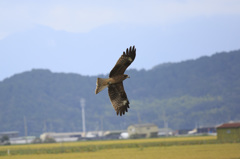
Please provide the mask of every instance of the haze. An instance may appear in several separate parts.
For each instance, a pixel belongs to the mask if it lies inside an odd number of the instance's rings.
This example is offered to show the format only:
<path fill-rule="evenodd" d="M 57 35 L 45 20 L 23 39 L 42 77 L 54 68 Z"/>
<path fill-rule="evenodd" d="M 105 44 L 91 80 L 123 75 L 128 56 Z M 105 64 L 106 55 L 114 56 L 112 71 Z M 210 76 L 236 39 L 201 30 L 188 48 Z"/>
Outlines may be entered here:
<path fill-rule="evenodd" d="M 136 59 L 130 68 L 141 69 L 149 69 L 161 63 L 176 62 L 213 54 L 217 52 L 236 50 L 240 48 L 239 44 L 240 40 L 240 0 L 170 0 L 166 1 L 162 0 L 143 0 L 137 1 L 133 0 L 113 1 L 108 0 L 100 1 L 79 1 L 75 0 L 63 1 L 59 0 L 45 1 L 33 1 L 25 0 L 21 1 L 13 0 L 8 1 L 0 0 L 0 77 L 0 81 L 15 74 L 35 68 L 40 68 L 49 69 L 54 72 L 78 73 L 84 75 L 108 74 L 124 50 L 131 45 L 136 45 L 137 53 Z"/>

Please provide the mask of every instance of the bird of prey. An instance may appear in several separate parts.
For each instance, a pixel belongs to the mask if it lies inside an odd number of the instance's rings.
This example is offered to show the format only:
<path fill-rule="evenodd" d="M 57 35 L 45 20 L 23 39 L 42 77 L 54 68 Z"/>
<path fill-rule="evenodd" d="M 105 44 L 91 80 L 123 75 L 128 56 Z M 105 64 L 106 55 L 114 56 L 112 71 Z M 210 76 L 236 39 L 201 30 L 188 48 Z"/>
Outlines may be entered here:
<path fill-rule="evenodd" d="M 125 112 L 128 112 L 129 104 L 130 104 L 125 91 L 124 89 L 123 82 L 126 78 L 130 78 L 128 75 L 124 74 L 124 73 L 127 68 L 134 60 L 136 55 L 136 51 L 135 46 L 131 47 L 131 45 L 129 49 L 127 47 L 126 52 L 123 52 L 123 53 L 111 71 L 109 75 L 109 78 L 97 78 L 95 94 L 99 93 L 101 91 L 105 88 L 108 87 L 108 92 L 110 99 L 111 102 L 116 112 L 116 114 L 121 116 L 125 114 Z"/>

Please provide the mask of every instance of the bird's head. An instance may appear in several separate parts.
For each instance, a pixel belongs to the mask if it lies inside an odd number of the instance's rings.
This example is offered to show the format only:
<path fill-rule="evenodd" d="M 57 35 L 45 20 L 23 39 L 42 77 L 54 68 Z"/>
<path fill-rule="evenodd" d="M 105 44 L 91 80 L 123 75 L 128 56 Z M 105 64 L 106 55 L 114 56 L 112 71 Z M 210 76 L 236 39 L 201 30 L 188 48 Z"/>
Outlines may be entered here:
<path fill-rule="evenodd" d="M 130 78 L 131 77 L 125 74 L 124 75 L 124 79 Z"/>

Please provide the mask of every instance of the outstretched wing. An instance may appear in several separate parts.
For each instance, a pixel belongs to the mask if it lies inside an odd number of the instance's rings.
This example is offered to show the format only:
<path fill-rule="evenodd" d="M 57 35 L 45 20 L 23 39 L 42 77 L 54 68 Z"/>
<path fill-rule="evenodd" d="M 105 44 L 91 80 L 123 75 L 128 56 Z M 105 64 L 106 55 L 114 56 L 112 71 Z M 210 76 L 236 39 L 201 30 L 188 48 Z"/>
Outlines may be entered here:
<path fill-rule="evenodd" d="M 124 90 L 123 83 L 121 82 L 122 83 L 113 84 L 109 85 L 108 89 L 108 93 L 110 98 L 110 100 L 118 116 L 119 113 L 121 117 L 123 114 L 124 116 L 125 112 L 128 112 L 129 104 L 129 102 L 126 94 Z"/>
<path fill-rule="evenodd" d="M 129 49 L 127 47 L 126 52 L 127 53 L 123 52 L 123 54 L 119 59 L 111 71 L 109 77 L 114 77 L 112 76 L 124 74 L 125 71 L 130 64 L 134 61 L 136 54 L 136 50 L 135 46 L 131 47 L 131 45 Z"/>

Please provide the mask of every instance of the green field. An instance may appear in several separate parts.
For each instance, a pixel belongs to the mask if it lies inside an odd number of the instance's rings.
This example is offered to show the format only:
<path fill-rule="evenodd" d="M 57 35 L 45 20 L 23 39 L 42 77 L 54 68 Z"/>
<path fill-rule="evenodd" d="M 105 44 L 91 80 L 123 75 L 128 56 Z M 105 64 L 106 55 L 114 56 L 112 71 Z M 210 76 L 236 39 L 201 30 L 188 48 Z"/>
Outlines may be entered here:
<path fill-rule="evenodd" d="M 218 143 L 215 137 L 209 136 L 204 137 L 189 137 L 167 138 L 146 139 L 130 140 L 123 140 L 101 141 L 90 141 L 67 143 L 42 144 L 26 145 L 20 145 L 0 146 L 0 157 L 4 159 L 32 159 L 36 158 L 41 159 L 76 159 L 82 158 L 86 159 L 89 158 L 108 159 L 112 158 L 116 159 L 131 158 L 141 159 L 146 158 L 154 158 L 165 159 L 169 158 L 174 159 L 200 159 L 204 158 L 211 159 L 240 159 L 240 143 Z"/>

